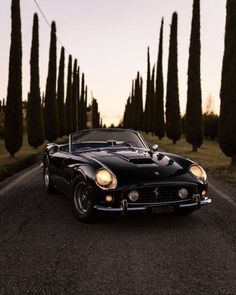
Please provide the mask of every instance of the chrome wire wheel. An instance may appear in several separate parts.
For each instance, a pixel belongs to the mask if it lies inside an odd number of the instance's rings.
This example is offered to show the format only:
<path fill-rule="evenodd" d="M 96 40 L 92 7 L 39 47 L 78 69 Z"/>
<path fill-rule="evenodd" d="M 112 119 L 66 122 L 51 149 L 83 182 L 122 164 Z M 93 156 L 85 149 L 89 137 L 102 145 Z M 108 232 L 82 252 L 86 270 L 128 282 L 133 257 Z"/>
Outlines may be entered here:
<path fill-rule="evenodd" d="M 74 203 L 75 207 L 79 214 L 87 214 L 91 206 L 91 201 L 89 198 L 88 194 L 88 190 L 87 186 L 85 182 L 79 182 L 76 186 L 76 187 L 74 191 Z"/>

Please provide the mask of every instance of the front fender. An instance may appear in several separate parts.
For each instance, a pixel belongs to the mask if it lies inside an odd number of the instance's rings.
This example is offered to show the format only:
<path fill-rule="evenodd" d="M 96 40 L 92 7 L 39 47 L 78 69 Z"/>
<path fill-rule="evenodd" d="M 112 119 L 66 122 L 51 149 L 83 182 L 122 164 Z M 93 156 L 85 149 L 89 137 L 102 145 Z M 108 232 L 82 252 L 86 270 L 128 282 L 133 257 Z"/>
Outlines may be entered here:
<path fill-rule="evenodd" d="M 175 161 L 185 169 L 188 169 L 189 166 L 193 164 L 197 164 L 195 162 L 187 158 L 185 158 L 181 156 L 175 154 L 167 153 L 161 153 L 164 155 L 174 160 Z"/>

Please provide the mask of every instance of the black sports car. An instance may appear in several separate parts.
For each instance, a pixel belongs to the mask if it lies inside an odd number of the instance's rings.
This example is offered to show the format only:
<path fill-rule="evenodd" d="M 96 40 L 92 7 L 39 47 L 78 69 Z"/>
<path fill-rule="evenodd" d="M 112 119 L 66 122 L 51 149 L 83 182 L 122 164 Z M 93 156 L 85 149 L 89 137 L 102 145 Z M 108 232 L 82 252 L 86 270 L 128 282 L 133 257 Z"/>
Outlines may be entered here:
<path fill-rule="evenodd" d="M 95 210 L 127 213 L 128 211 L 147 210 L 154 212 L 170 212 L 174 211 L 183 214 L 190 213 L 204 205 L 212 203 L 207 196 L 207 176 L 203 168 L 192 161 L 177 155 L 160 152 L 157 145 L 152 146 L 145 141 L 141 134 L 132 130 L 120 129 L 88 129 L 70 135 L 68 144 L 59 145 L 50 143 L 46 147 L 43 162 L 43 176 L 47 193 L 57 189 L 69 196 L 75 216 L 81 220 L 87 221 L 91 219 Z"/>

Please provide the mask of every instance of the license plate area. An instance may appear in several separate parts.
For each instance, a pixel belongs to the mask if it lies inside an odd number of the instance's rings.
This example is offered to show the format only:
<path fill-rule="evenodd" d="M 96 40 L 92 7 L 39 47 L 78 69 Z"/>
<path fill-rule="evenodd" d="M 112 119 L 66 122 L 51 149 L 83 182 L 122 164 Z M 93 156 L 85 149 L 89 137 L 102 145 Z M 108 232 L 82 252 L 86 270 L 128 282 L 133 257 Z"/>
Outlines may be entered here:
<path fill-rule="evenodd" d="M 166 206 L 164 207 L 152 207 L 152 213 L 154 214 L 165 213 L 169 213 L 174 212 L 175 209 L 174 206 Z"/>

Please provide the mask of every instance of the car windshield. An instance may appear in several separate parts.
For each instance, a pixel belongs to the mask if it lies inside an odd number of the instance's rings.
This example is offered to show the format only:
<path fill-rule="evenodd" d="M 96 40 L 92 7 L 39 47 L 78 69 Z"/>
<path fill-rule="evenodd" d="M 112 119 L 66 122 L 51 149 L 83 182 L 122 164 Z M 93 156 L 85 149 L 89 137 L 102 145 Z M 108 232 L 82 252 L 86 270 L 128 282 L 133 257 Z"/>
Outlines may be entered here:
<path fill-rule="evenodd" d="M 72 134 L 70 140 L 70 152 L 78 152 L 86 150 L 101 148 L 128 148 L 126 147 L 133 148 L 140 148 L 145 149 L 147 148 L 139 136 L 134 132 L 127 130 L 116 131 L 107 129 L 99 130 L 87 130 Z"/>

